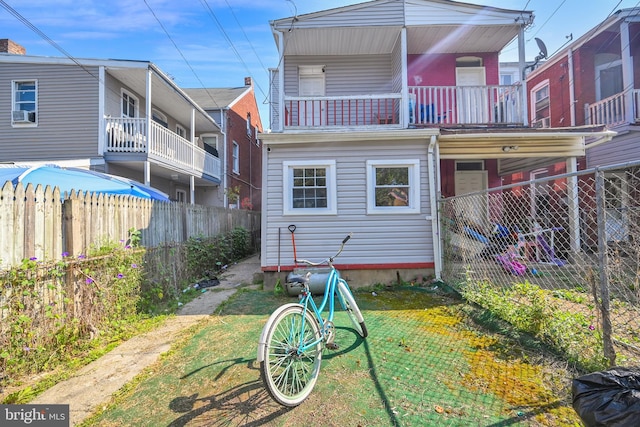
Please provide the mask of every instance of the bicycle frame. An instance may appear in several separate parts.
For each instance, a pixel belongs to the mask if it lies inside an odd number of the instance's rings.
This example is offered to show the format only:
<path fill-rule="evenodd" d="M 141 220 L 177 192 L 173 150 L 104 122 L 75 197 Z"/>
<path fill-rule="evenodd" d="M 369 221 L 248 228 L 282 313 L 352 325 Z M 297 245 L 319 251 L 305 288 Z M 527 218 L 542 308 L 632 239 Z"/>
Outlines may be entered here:
<path fill-rule="evenodd" d="M 301 335 L 300 339 L 300 344 L 298 348 L 298 354 L 303 353 L 316 345 L 320 342 L 325 340 L 326 335 L 325 332 L 327 324 L 333 321 L 336 296 L 336 288 L 338 283 L 341 279 L 338 272 L 332 264 L 330 264 L 330 272 L 326 284 L 323 299 L 318 307 L 315 302 L 311 293 L 308 288 L 308 284 L 305 284 L 305 289 L 302 294 L 301 304 L 304 306 L 305 310 L 311 308 L 319 324 L 322 334 L 321 338 L 310 343 L 305 344 L 301 341 L 305 338 Z M 322 313 L 329 303 L 329 313 L 326 319 L 322 318 Z M 302 322 L 302 330 L 304 330 L 306 318 L 303 315 Z"/>

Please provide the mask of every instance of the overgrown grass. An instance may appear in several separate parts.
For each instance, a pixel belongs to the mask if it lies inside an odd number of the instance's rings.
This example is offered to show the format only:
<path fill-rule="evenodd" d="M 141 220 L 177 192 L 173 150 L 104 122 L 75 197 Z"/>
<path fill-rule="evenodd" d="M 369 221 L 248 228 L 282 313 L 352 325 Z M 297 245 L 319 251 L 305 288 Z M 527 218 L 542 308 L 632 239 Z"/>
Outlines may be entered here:
<path fill-rule="evenodd" d="M 424 292 L 417 288 L 403 287 L 355 293 L 355 297 L 363 312 L 370 334 L 366 340 L 359 339 L 345 313 L 338 312 L 335 319 L 337 351 L 325 350 L 319 380 L 310 398 L 298 407 L 289 410 L 274 403 L 264 389 L 255 360 L 257 340 L 268 315 L 280 305 L 295 299 L 268 292 L 247 290 L 238 293 L 223 306 L 218 313 L 175 346 L 167 357 L 147 370 L 116 397 L 105 410 L 84 422 L 82 426 L 136 425 L 281 426 L 319 424 L 328 426 L 355 425 L 383 426 L 468 425 L 576 426 L 579 422 L 567 393 L 570 375 L 549 357 L 544 356 L 506 336 L 475 327 L 459 307 L 470 307 L 459 299 L 442 292 Z"/>

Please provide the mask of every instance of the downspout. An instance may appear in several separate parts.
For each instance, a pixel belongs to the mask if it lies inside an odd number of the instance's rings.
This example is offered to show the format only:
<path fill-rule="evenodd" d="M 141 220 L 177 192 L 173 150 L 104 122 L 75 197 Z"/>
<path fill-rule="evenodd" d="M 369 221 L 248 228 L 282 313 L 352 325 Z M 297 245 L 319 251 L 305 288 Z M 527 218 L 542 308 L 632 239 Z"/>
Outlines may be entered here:
<path fill-rule="evenodd" d="M 570 122 L 572 127 L 576 126 L 576 110 L 575 108 L 576 104 L 575 93 L 574 73 L 573 64 L 573 52 L 570 47 L 568 50 L 568 62 L 569 84 L 570 108 Z"/>
<path fill-rule="evenodd" d="M 430 204 L 431 215 L 426 218 L 426 220 L 431 220 L 434 261 L 435 279 L 441 281 L 442 263 L 438 208 L 437 202 L 439 183 L 439 175 L 435 172 L 440 169 L 436 164 L 436 158 L 435 149 L 437 145 L 437 135 L 432 135 L 430 141 L 428 149 L 428 164 L 429 182 Z"/>
<path fill-rule="evenodd" d="M 228 209 L 228 204 L 227 191 L 225 191 L 227 187 L 227 164 L 226 160 L 227 156 L 227 134 L 226 130 L 227 124 L 227 120 L 225 111 L 222 107 L 220 110 L 221 128 L 221 132 L 223 139 L 222 147 L 224 147 L 223 154 L 222 174 L 223 196 L 223 206 Z"/>

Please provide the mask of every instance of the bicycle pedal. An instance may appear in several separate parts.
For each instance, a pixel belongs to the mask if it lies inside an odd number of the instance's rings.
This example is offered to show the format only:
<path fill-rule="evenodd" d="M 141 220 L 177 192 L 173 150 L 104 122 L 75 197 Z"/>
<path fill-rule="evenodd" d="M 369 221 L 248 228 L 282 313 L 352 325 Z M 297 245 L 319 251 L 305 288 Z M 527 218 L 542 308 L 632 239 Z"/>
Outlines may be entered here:
<path fill-rule="evenodd" d="M 335 350 L 339 349 L 339 345 L 333 342 L 329 343 L 326 343 L 326 348 L 331 350 Z"/>

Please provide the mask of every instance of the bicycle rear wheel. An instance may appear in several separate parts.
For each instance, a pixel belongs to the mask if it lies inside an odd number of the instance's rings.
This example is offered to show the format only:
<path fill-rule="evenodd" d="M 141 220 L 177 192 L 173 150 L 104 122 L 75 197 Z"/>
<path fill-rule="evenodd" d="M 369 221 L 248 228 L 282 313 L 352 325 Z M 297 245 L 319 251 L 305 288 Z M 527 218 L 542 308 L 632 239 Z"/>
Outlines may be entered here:
<path fill-rule="evenodd" d="M 360 336 L 365 338 L 369 335 L 362 315 L 348 286 L 344 280 L 339 280 L 337 286 L 338 295 L 342 306 L 347 312 L 354 327 Z"/>
<path fill-rule="evenodd" d="M 302 305 L 292 305 L 279 312 L 275 317 L 269 319 L 269 323 L 265 326 L 266 330 L 264 352 L 260 365 L 262 378 L 270 395 L 279 403 L 284 406 L 293 407 L 298 405 L 306 399 L 314 387 L 317 380 L 321 364 L 322 346 L 320 329 L 316 320 Z M 304 351 L 300 351 L 300 347 L 318 340 L 318 343 Z"/>

